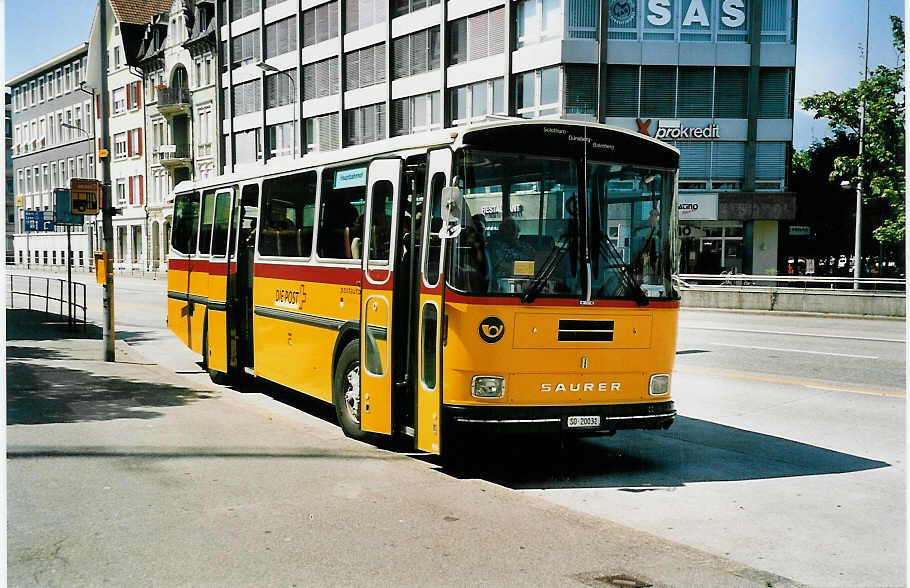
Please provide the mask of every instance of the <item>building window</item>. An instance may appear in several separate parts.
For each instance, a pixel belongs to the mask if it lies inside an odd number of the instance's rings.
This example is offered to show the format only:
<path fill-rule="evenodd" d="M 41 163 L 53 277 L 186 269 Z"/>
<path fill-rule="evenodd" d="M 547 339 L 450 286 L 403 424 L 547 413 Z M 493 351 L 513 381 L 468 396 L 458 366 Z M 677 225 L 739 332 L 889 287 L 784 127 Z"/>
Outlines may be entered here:
<path fill-rule="evenodd" d="M 560 67 L 553 67 L 545 69 L 527 72 L 514 76 L 513 80 L 514 88 L 515 112 L 520 116 L 526 118 L 557 115 L 560 110 L 559 100 L 560 96 Z"/>
<path fill-rule="evenodd" d="M 118 205 L 125 205 L 127 202 L 127 185 L 125 180 L 121 178 L 116 180 L 115 188 Z"/>
<path fill-rule="evenodd" d="M 266 58 L 270 58 L 297 50 L 297 30 L 296 17 L 293 16 L 276 22 L 268 24 L 265 28 L 266 42 L 265 46 Z"/>
<path fill-rule="evenodd" d="M 126 90 L 124 86 L 113 90 L 112 110 L 115 115 L 126 111 Z"/>
<path fill-rule="evenodd" d="M 259 0 L 230 0 L 231 4 L 231 20 L 237 20 L 253 14 L 260 11 Z"/>
<path fill-rule="evenodd" d="M 441 128 L 441 109 L 439 92 L 430 93 L 393 100 L 391 106 L 391 134 L 395 136 L 404 135 Z"/>
<path fill-rule="evenodd" d="M 562 38 L 564 30 L 561 0 L 522 0 L 516 6 L 516 47 L 519 48 L 527 45 L 558 38 Z"/>
<path fill-rule="evenodd" d="M 715 71 L 714 114 L 715 118 L 746 118 L 747 99 L 748 68 L 717 67 Z"/>
<path fill-rule="evenodd" d="M 713 100 L 714 73 L 712 67 L 680 67 L 678 71 L 678 93 L 677 116 L 682 117 L 699 117 L 710 118 L 713 108 Z"/>
<path fill-rule="evenodd" d="M 453 65 L 502 53 L 504 49 L 504 24 L 505 13 L 503 8 L 498 8 L 449 22 L 448 37 L 450 50 L 449 65 Z"/>
<path fill-rule="evenodd" d="M 453 125 L 467 124 L 472 121 L 484 121 L 489 114 L 505 114 L 504 95 L 504 83 L 501 77 L 456 88 L 450 89 L 450 102 L 451 110 L 450 115 Z"/>
<path fill-rule="evenodd" d="M 121 159 L 127 157 L 128 150 L 127 133 L 123 132 L 114 135 L 114 159 Z"/>
<path fill-rule="evenodd" d="M 266 108 L 272 108 L 288 104 L 293 104 L 296 100 L 294 93 L 296 91 L 297 83 L 296 69 L 292 69 L 285 72 L 277 73 L 266 76 L 265 81 L 266 103 Z"/>
<path fill-rule="evenodd" d="M 340 148 L 340 116 L 336 113 L 310 118 L 305 121 L 304 129 L 307 152 L 314 152 L 336 150 Z"/>
<path fill-rule="evenodd" d="M 363 29 L 386 20 L 385 8 L 387 0 L 361 0 L 357 1 L 349 1 L 345 3 L 345 33 Z"/>
<path fill-rule="evenodd" d="M 346 74 L 345 90 L 351 90 L 385 82 L 385 44 L 378 44 L 344 54 Z"/>
<path fill-rule="evenodd" d="M 334 38 L 338 36 L 338 2 L 335 1 L 313 8 L 306 10 L 303 14 L 303 46 L 306 47 Z"/>
<path fill-rule="evenodd" d="M 260 58 L 259 30 L 255 29 L 247 33 L 232 38 L 232 53 L 231 57 L 232 69 L 248 64 L 257 63 Z"/>
<path fill-rule="evenodd" d="M 396 17 L 411 13 L 429 6 L 438 5 L 440 0 L 392 0 L 392 7 L 393 17 Z"/>
<path fill-rule="evenodd" d="M 385 113 L 383 102 L 358 108 L 344 110 L 345 122 L 344 126 L 345 132 L 345 145 L 358 145 L 382 139 L 385 133 L 384 128 Z"/>
<path fill-rule="evenodd" d="M 396 79 L 439 69 L 440 63 L 439 26 L 428 29 L 397 38 L 393 40 L 393 62 L 392 67 L 393 79 Z"/>
<path fill-rule="evenodd" d="M 643 66 L 641 72 L 640 106 L 641 116 L 667 117 L 671 118 L 675 116 L 676 88 L 676 68 L 668 66 Z"/>
<path fill-rule="evenodd" d="M 268 157 L 289 157 L 293 155 L 295 135 L 294 130 L 295 122 L 287 122 L 267 126 L 267 143 Z"/>
<path fill-rule="evenodd" d="M 303 99 L 307 100 L 334 95 L 339 93 L 339 82 L 338 57 L 335 57 L 317 62 L 304 65 L 303 70 L 303 76 L 304 80 L 303 87 Z"/>
<path fill-rule="evenodd" d="M 262 154 L 261 133 L 259 127 L 246 131 L 235 133 L 236 153 L 236 164 L 250 163 L 262 159 Z"/>
<path fill-rule="evenodd" d="M 238 84 L 233 87 L 233 94 L 232 98 L 234 110 L 234 116 L 239 116 L 261 110 L 261 99 L 259 89 L 260 83 L 258 78 L 244 83 Z"/>

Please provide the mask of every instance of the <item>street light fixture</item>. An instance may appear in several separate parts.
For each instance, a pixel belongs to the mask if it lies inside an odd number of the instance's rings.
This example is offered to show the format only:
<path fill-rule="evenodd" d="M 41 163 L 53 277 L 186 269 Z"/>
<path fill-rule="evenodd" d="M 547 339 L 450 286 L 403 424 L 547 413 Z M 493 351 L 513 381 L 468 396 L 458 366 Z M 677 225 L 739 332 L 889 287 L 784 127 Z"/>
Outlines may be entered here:
<path fill-rule="evenodd" d="M 292 153 L 292 158 L 296 158 L 297 154 L 297 128 L 299 120 L 296 96 L 296 84 L 292 76 L 286 71 L 282 71 L 275 67 L 264 62 L 260 62 L 255 65 L 265 72 L 285 75 L 289 79 L 291 92 L 290 93 L 291 100 L 294 105 L 294 119 L 292 133 L 293 140 Z"/>

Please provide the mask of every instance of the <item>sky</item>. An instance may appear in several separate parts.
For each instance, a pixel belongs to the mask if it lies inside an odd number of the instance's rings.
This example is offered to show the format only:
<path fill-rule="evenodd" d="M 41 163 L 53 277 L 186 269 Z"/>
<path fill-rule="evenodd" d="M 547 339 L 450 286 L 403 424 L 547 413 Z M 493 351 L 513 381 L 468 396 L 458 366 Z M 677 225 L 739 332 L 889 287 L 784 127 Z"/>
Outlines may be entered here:
<path fill-rule="evenodd" d="M 865 40 L 865 2 L 861 0 L 799 0 L 795 97 L 794 148 L 801 149 L 808 147 L 812 141 L 828 134 L 827 122 L 814 120 L 812 116 L 799 108 L 798 99 L 828 89 L 839 91 L 855 85 L 862 77 L 861 47 Z M 5 0 L 5 61 L 4 80 L 67 50 L 87 40 L 96 2 L 91 0 Z M 904 15 L 904 0 L 871 0 L 869 70 L 880 64 L 895 66 L 896 54 L 891 44 L 890 14 Z"/>

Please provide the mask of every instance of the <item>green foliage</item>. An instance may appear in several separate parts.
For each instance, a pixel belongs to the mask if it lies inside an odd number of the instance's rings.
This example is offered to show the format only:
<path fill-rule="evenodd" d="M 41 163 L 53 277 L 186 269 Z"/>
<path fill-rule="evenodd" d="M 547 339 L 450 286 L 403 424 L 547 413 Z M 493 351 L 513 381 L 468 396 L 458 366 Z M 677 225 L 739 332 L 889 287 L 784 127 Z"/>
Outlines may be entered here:
<path fill-rule="evenodd" d="M 905 200 L 904 165 L 905 142 L 904 125 L 904 23 L 898 16 L 891 16 L 894 47 L 898 55 L 897 64 L 894 68 L 880 65 L 870 72 L 868 78 L 857 86 L 840 93 L 828 91 L 800 99 L 800 103 L 805 110 L 814 111 L 816 119 L 827 118 L 829 126 L 835 133 L 858 137 L 860 133 L 860 114 L 865 103 L 865 116 L 862 159 L 856 154 L 845 154 L 836 158 L 830 176 L 831 181 L 837 183 L 846 180 L 854 184 L 862 179 L 866 201 L 881 199 L 889 205 L 891 214 L 874 231 L 875 238 L 885 244 L 896 245 L 904 241 Z M 794 156 L 794 169 L 803 163 Z"/>

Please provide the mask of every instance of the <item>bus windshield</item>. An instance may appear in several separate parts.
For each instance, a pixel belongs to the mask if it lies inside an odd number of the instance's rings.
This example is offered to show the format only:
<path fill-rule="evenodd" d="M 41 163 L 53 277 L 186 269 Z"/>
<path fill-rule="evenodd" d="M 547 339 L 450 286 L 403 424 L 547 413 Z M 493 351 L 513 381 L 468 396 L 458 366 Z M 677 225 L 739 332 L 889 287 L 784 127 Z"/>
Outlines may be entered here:
<path fill-rule="evenodd" d="M 454 289 L 474 295 L 504 294 L 521 295 L 526 302 L 539 295 L 584 298 L 589 291 L 584 242 L 588 239 L 591 264 L 590 292 L 592 299 L 615 298 L 658 298 L 670 295 L 669 242 L 670 215 L 661 213 L 672 209 L 675 172 L 632 165 L 589 162 L 585 165 L 573 158 L 500 153 L 465 148 L 458 153 L 455 174 L 464 197 L 461 233 L 453 240 L 448 280 Z M 585 175 L 585 193 L 579 196 L 581 169 Z"/>
<path fill-rule="evenodd" d="M 577 249 L 579 237 L 578 180 L 576 161 L 566 158 L 530 156 L 462 149 L 455 172 L 465 200 L 462 222 L 463 229 L 454 242 L 449 281 L 454 288 L 473 294 L 521 294 L 538 271 L 546 264 L 555 265 L 542 292 L 572 296 L 580 292 Z"/>

